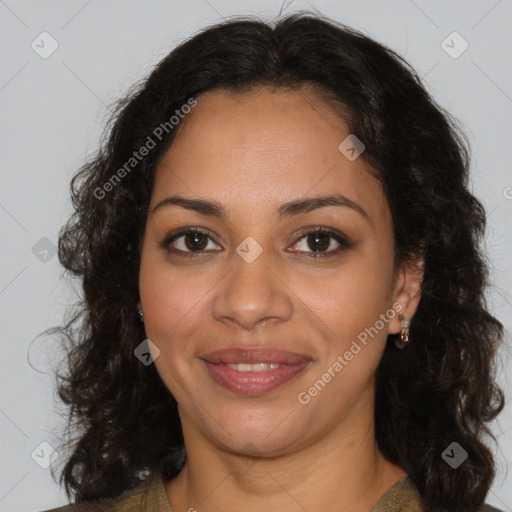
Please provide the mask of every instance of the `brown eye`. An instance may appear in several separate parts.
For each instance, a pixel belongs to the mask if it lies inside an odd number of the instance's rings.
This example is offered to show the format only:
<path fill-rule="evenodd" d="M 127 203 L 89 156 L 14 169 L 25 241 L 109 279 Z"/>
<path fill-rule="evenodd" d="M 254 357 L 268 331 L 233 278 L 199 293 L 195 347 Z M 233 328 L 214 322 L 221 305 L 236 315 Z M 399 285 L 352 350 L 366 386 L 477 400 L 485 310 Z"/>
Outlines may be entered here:
<path fill-rule="evenodd" d="M 308 246 L 314 251 L 318 251 L 322 252 L 326 251 L 329 247 L 332 237 L 324 233 L 316 233 L 307 235 L 306 240 L 307 238 Z"/>
<path fill-rule="evenodd" d="M 187 248 L 192 251 L 196 250 L 200 250 L 204 249 L 207 245 L 207 237 L 201 233 L 195 232 L 184 235 L 184 243 Z"/>
<path fill-rule="evenodd" d="M 292 248 L 296 249 L 302 245 L 303 249 L 299 249 L 299 252 L 304 252 L 310 257 L 325 257 L 332 256 L 345 249 L 349 249 L 350 245 L 348 241 L 341 233 L 324 229 L 316 229 L 309 231 L 302 235 L 298 242 L 296 242 Z M 332 249 L 332 242 L 339 245 L 333 249 Z"/>
<path fill-rule="evenodd" d="M 169 236 L 162 242 L 162 246 L 168 251 L 174 253 L 182 254 L 187 256 L 194 252 L 200 254 L 204 252 L 212 252 L 206 250 L 209 246 L 210 241 L 213 246 L 212 250 L 216 251 L 212 238 L 207 232 L 197 228 L 180 230 L 179 232 Z"/>

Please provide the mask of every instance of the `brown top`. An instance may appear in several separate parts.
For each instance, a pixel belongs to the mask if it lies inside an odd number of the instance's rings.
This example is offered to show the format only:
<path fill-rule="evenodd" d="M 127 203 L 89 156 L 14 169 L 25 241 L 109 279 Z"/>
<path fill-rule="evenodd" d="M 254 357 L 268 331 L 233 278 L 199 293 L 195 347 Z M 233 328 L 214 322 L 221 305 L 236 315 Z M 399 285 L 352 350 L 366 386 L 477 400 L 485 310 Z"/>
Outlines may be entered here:
<path fill-rule="evenodd" d="M 44 511 L 42 512 L 175 512 L 169 502 L 161 475 L 157 474 L 151 479 L 130 490 L 126 491 L 117 498 L 106 498 L 92 502 L 69 505 Z M 419 498 L 419 494 L 416 488 L 408 478 L 405 476 L 386 492 L 370 512 L 422 512 Z M 483 505 L 478 512 L 503 512 L 488 505 Z"/>

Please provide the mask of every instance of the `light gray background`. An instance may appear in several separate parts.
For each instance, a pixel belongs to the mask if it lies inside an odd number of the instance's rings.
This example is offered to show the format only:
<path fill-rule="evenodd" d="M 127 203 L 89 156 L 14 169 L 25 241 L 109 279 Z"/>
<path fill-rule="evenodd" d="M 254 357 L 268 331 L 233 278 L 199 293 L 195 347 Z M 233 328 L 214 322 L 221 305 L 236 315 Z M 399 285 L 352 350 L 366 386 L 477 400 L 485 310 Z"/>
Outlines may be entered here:
<path fill-rule="evenodd" d="M 493 288 L 488 295 L 492 310 L 511 332 L 511 234 L 512 200 L 511 147 L 512 117 L 511 0 L 461 1 L 427 1 L 423 0 L 286 2 L 217 0 L 163 1 L 29 1 L 0 0 L 1 66 L 0 72 L 1 160 L 0 222 L 2 237 L 0 288 L 0 313 L 2 317 L 2 346 L 0 394 L 0 511 L 37 511 L 67 503 L 65 496 L 53 480 L 49 469 L 42 469 L 31 457 L 32 452 L 48 453 L 41 441 L 57 447 L 57 428 L 62 428 L 63 420 L 55 401 L 49 355 L 56 354 L 56 342 L 36 335 L 61 321 L 66 304 L 76 299 L 78 287 L 61 278 L 62 270 L 55 255 L 42 252 L 50 246 L 43 236 L 56 245 L 58 231 L 71 211 L 68 188 L 70 179 L 87 154 L 95 150 L 109 104 L 138 79 L 144 76 L 172 47 L 201 28 L 224 17 L 240 14 L 256 14 L 272 18 L 282 6 L 284 13 L 314 7 L 326 15 L 357 28 L 398 51 L 416 68 L 437 100 L 463 122 L 473 147 L 473 187 L 490 212 L 487 243 L 492 264 Z M 512 451 L 512 387 L 506 374 L 510 369 L 510 336 L 501 354 L 500 376 L 508 404 L 493 429 L 498 439 L 499 472 L 487 501 L 506 511 L 512 511 L 512 476 L 506 473 Z M 440 43 L 455 30 L 470 44 L 467 50 L 455 60 L 444 51 Z M 58 49 L 45 60 L 30 45 L 45 30 L 58 42 Z"/>

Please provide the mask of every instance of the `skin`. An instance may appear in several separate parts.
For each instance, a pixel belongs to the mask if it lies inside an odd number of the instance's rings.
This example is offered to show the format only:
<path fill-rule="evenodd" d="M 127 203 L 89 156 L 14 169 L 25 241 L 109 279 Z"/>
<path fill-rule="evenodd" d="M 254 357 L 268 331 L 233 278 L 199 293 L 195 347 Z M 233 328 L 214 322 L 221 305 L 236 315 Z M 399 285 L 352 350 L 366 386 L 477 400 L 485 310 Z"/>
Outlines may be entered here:
<path fill-rule="evenodd" d="M 401 325 L 397 315 L 380 330 L 343 369 L 307 404 L 299 403 L 298 394 L 308 390 L 365 329 L 374 325 L 380 316 L 399 302 L 406 316 L 412 319 L 420 298 L 421 271 L 412 264 L 395 268 L 390 210 L 378 181 L 371 175 L 362 157 L 350 162 L 337 147 L 351 133 L 345 123 L 312 90 L 282 91 L 259 89 L 243 96 L 224 91 L 207 92 L 197 97 L 198 103 L 179 128 L 175 141 L 157 168 L 149 212 L 164 198 L 173 195 L 219 202 L 228 213 L 225 221 L 174 205 L 160 208 L 149 214 L 143 241 L 139 285 L 147 337 L 162 351 L 155 361 L 158 372 L 178 403 L 188 460 L 180 475 L 166 484 L 167 496 L 176 512 L 196 509 L 205 512 L 230 510 L 259 511 L 369 511 L 406 472 L 383 457 L 376 444 L 373 419 L 375 372 L 389 333 L 400 333 Z M 309 356 L 313 361 L 298 376 L 276 389 L 259 396 L 238 395 L 216 384 L 198 356 L 224 347 L 277 347 Z M 169 253 L 161 244 L 169 233 L 184 227 L 202 227 L 212 234 L 203 240 L 203 253 L 190 257 Z M 328 195 L 339 193 L 363 208 L 365 215 L 353 208 L 330 206 L 279 219 L 276 210 L 287 201 Z M 315 240 L 302 234 L 314 226 L 336 230 L 349 239 L 349 247 L 335 252 L 340 245 L 334 238 L 324 237 L 322 250 L 333 256 L 313 259 Z M 264 251 L 249 265 L 235 250 L 248 237 L 254 238 Z M 183 235 L 170 246 L 191 253 L 195 243 Z"/>

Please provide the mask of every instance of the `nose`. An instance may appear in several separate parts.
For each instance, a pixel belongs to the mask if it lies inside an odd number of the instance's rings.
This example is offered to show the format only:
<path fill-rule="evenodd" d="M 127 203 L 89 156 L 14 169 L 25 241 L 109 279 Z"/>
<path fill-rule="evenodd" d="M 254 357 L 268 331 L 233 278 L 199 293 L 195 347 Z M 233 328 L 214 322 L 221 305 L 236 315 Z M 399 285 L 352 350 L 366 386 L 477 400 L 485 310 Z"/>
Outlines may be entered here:
<path fill-rule="evenodd" d="M 244 330 L 250 331 L 271 322 L 286 321 L 291 317 L 293 310 L 293 304 L 290 297 L 290 291 L 279 277 L 276 268 L 272 267 L 270 259 L 265 250 L 250 264 L 234 252 L 231 268 L 226 277 L 220 282 L 212 301 L 212 313 L 216 321 L 224 323 L 234 323 Z"/>

